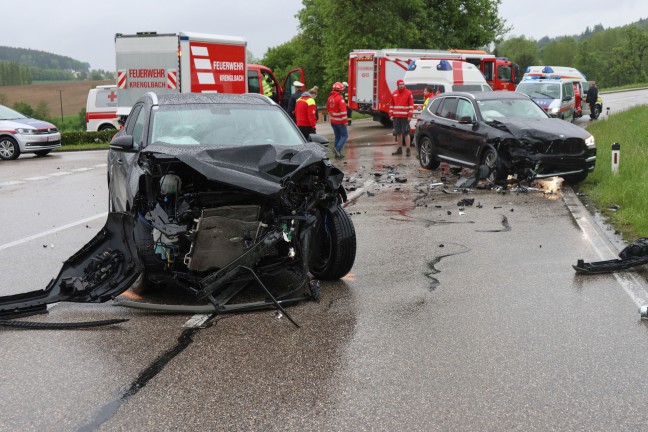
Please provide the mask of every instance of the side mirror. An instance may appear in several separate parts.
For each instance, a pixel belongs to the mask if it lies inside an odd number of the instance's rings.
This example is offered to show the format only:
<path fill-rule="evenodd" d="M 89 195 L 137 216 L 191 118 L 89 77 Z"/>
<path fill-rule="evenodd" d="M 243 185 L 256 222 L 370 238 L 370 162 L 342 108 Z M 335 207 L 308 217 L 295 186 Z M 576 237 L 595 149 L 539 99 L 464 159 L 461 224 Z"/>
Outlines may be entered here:
<path fill-rule="evenodd" d="M 572 97 L 569 95 L 565 95 L 562 100 L 564 101 L 568 101 L 572 100 Z"/>
<path fill-rule="evenodd" d="M 474 122 L 472 118 L 473 117 L 468 116 L 464 116 L 459 119 L 459 123 L 462 124 L 473 124 Z"/>
<path fill-rule="evenodd" d="M 113 138 L 110 142 L 110 148 L 112 149 L 124 151 L 134 151 L 134 141 L 132 135 L 121 135 Z"/>
<path fill-rule="evenodd" d="M 325 137 L 321 135 L 317 134 L 309 134 L 308 141 L 320 144 L 326 146 L 329 142 L 329 140 Z"/>

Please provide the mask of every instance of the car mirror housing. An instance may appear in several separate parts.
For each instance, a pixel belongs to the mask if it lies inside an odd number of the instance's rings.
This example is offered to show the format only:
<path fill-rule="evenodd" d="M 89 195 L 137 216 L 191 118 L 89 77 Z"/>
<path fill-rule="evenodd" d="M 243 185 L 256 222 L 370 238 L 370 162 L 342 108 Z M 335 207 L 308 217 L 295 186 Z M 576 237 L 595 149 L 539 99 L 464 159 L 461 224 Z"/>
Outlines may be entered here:
<path fill-rule="evenodd" d="M 312 142 L 324 145 L 327 145 L 330 141 L 325 137 L 321 135 L 317 134 L 309 134 L 309 141 Z"/>
<path fill-rule="evenodd" d="M 110 142 L 110 147 L 117 150 L 128 151 L 134 151 L 134 141 L 132 135 L 122 135 L 113 138 Z"/>
<path fill-rule="evenodd" d="M 569 95 L 565 95 L 563 98 L 563 101 L 569 101 L 573 98 Z"/>

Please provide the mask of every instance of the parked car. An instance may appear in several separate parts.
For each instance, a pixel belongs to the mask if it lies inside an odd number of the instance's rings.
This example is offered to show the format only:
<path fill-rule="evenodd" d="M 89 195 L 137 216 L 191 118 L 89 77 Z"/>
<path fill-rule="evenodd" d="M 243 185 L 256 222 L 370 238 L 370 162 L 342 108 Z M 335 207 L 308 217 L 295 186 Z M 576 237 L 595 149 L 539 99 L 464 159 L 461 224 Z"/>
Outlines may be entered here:
<path fill-rule="evenodd" d="M 522 93 L 510 92 L 456 92 L 441 94 L 432 99 L 420 117 L 416 129 L 416 141 L 419 153 L 420 164 L 425 168 L 436 169 L 442 161 L 454 165 L 471 168 L 487 165 L 490 173 L 488 180 L 492 182 L 505 179 L 510 175 L 522 180 L 560 176 L 573 183 L 582 181 L 594 169 L 596 160 L 596 146 L 594 137 L 587 131 L 573 124 L 551 117 L 528 96 Z"/>
<path fill-rule="evenodd" d="M 32 118 L 29 118 L 20 113 L 5 106 L 0 105 L 0 159 L 7 160 L 17 159 L 21 153 L 34 153 L 38 156 L 45 156 L 53 149 L 61 146 L 61 136 L 56 126 L 50 123 Z"/>
<path fill-rule="evenodd" d="M 110 209 L 106 225 L 98 235 L 65 263 L 59 276 L 44 290 L 0 299 L 0 315 L 42 307 L 53 301 L 101 302 L 112 298 L 129 288 L 142 273 L 150 285 L 187 291 L 192 299 L 208 301 L 219 311 L 263 308 L 318 297 L 317 279 L 328 280 L 341 278 L 352 269 L 356 252 L 356 238 L 353 223 L 341 205 L 347 196 L 342 184 L 344 175 L 326 156 L 325 150 L 320 143 L 306 141 L 290 118 L 279 105 L 262 95 L 198 94 L 157 95 L 148 92 L 134 104 L 124 128 L 111 140 L 107 171 Z M 326 141 L 323 137 L 311 134 L 312 141 Z"/>

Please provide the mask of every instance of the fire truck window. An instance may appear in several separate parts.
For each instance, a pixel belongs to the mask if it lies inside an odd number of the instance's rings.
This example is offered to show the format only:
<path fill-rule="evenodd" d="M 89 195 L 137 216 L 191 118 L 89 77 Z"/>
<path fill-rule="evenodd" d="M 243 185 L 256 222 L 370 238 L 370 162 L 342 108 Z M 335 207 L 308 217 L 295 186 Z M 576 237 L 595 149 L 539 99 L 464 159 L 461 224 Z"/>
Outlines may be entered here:
<path fill-rule="evenodd" d="M 501 81 L 511 82 L 511 68 L 506 66 L 499 66 L 498 69 L 498 79 Z"/>
<path fill-rule="evenodd" d="M 261 93 L 260 88 L 260 84 L 258 74 L 258 72 L 254 71 L 249 71 L 248 80 L 248 92 L 253 93 Z"/>
<path fill-rule="evenodd" d="M 494 72 L 494 64 L 490 62 L 489 63 L 485 63 L 484 68 L 483 74 L 485 78 L 486 81 L 490 81 L 493 80 Z"/>

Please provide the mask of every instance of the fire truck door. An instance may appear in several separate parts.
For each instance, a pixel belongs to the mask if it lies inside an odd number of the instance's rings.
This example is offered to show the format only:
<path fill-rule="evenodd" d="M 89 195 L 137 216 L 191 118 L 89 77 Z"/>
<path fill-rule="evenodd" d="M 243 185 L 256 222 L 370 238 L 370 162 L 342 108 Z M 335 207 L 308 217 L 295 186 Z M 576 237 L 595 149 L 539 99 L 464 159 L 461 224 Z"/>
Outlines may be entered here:
<path fill-rule="evenodd" d="M 294 81 L 298 81 L 306 85 L 305 79 L 304 72 L 302 68 L 295 68 L 290 71 L 285 78 L 281 89 L 282 93 L 280 105 L 285 109 L 288 109 L 288 105 L 291 95 L 297 90 L 293 84 Z"/>

